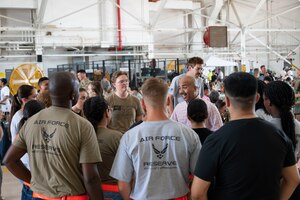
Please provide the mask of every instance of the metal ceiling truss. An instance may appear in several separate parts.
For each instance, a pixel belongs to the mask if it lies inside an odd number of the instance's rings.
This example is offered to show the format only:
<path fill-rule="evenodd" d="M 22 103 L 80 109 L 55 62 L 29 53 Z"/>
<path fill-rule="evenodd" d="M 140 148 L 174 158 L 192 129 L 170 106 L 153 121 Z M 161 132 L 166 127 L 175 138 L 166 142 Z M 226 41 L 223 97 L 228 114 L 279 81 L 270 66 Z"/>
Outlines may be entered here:
<path fill-rule="evenodd" d="M 123 12 L 134 19 L 144 27 L 139 29 L 127 27 L 121 27 L 125 31 L 136 31 L 155 34 L 156 32 L 175 33 L 174 35 L 158 39 L 156 37 L 152 44 L 158 47 L 161 46 L 169 46 L 168 40 L 188 34 L 189 36 L 185 43 L 186 47 L 191 45 L 196 34 L 205 30 L 205 27 L 200 27 L 197 23 L 196 17 L 201 17 L 208 20 L 227 25 L 229 33 L 233 33 L 231 40 L 230 46 L 237 48 L 235 42 L 240 38 L 240 44 L 242 44 L 238 52 L 244 54 L 248 52 L 247 47 L 247 42 L 255 40 L 262 47 L 269 51 L 273 52 L 277 56 L 281 54 L 275 53 L 276 49 L 271 48 L 279 36 L 281 32 L 286 34 L 295 40 L 299 43 L 298 33 L 300 32 L 300 28 L 287 28 L 291 24 L 287 24 L 283 27 L 278 17 L 287 18 L 283 16 L 300 8 L 300 2 L 281 7 L 281 11 L 274 13 L 267 13 L 267 16 L 261 19 L 256 20 L 260 11 L 261 11 L 268 0 L 260 0 L 255 6 L 251 1 L 237 0 L 228 0 L 227 4 L 225 4 L 227 11 L 227 16 L 225 20 L 217 17 L 223 7 L 217 7 L 214 11 L 213 4 L 201 5 L 203 7 L 192 10 L 187 10 L 180 15 L 182 17 L 186 17 L 192 15 L 197 27 L 197 28 L 186 27 L 180 28 L 158 28 L 158 26 L 173 20 L 172 16 L 165 18 L 161 17 L 168 0 L 161 0 L 156 13 L 152 17 L 153 19 L 151 24 L 147 23 L 119 5 L 113 0 L 106 0 L 117 7 Z M 33 23 L 3 15 L 0 15 L 1 18 L 18 22 L 28 26 L 26 27 L 0 27 L 0 31 L 4 31 L 1 35 L 2 39 L 9 38 L 21 38 L 20 41 L 0 41 L 1 47 L 7 46 L 8 48 L 15 47 L 17 43 L 19 47 L 18 49 L 23 45 L 38 45 L 42 48 L 45 44 L 40 39 L 48 32 L 89 31 L 94 32 L 102 32 L 106 31 L 111 32 L 115 32 L 118 27 L 106 28 L 56 28 L 47 26 L 57 21 L 97 5 L 101 4 L 104 0 L 98 0 L 91 4 L 51 20 L 44 22 L 44 16 L 47 8 L 48 0 L 41 0 L 40 6 L 37 10 L 37 15 L 36 19 Z M 250 7 L 253 11 L 245 23 L 241 19 L 241 14 L 237 10 L 237 6 Z M 256 28 L 255 26 L 260 23 L 269 21 L 276 18 L 280 28 Z M 266 44 L 260 40 L 260 36 L 255 36 L 254 33 L 258 33 L 260 32 L 265 32 L 262 37 L 272 32 L 276 32 L 276 36 L 270 39 L 270 44 Z M 211 8 L 211 14 L 195 13 L 200 10 L 203 11 Z M 85 46 L 91 45 L 89 41 L 93 39 L 87 40 L 81 39 L 86 42 Z M 229 20 L 234 17 L 236 18 L 237 24 Z M 232 9 L 233 13 L 229 18 L 229 7 Z M 251 38 L 247 39 L 245 35 L 249 35 Z M 185 44 L 178 44 L 179 47 Z M 215 0 L 215 2 L 219 2 L 221 0 Z M 231 51 L 229 47 L 226 51 Z M 148 45 L 146 43 L 139 45 Z M 297 33 L 297 37 L 293 33 Z M 300 23 L 295 20 L 295 23 Z M 189 53 L 188 50 L 184 53 Z M 216 52 L 221 51 L 217 49 Z M 205 48 L 203 51 L 207 51 Z"/>

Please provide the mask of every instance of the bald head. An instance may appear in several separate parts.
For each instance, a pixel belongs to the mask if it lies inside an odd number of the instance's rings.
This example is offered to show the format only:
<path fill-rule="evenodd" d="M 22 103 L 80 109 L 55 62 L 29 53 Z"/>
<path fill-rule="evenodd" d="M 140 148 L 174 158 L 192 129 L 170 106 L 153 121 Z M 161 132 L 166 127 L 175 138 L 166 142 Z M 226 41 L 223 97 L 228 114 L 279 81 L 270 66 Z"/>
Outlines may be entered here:
<path fill-rule="evenodd" d="M 179 83 L 184 83 L 189 84 L 193 86 L 196 86 L 196 83 L 195 78 L 194 78 L 190 76 L 185 75 L 185 76 L 182 77 L 179 81 Z"/>
<path fill-rule="evenodd" d="M 197 90 L 196 83 L 194 78 L 190 76 L 186 76 L 185 74 L 179 81 L 179 93 L 183 98 L 186 102 L 188 102 L 196 98 L 197 94 Z"/>
<path fill-rule="evenodd" d="M 57 72 L 52 75 L 49 80 L 49 88 L 50 96 L 52 101 L 52 105 L 66 107 L 64 106 L 72 103 L 73 104 L 77 101 L 78 97 L 79 83 L 77 79 L 72 73 L 68 72 Z"/>

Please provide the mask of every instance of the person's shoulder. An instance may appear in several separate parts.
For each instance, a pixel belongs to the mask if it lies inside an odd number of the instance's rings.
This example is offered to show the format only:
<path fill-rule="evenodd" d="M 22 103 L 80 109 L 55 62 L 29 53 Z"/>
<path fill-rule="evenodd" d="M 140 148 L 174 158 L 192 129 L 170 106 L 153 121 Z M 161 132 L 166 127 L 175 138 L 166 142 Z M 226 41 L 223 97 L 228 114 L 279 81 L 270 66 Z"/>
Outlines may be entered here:
<path fill-rule="evenodd" d="M 116 130 L 108 129 L 107 127 L 107 132 L 113 136 L 115 138 L 120 138 L 124 135 L 122 133 Z"/>
<path fill-rule="evenodd" d="M 299 121 L 295 119 L 294 121 L 295 125 L 295 134 L 299 136 L 300 136 L 300 122 Z"/>
<path fill-rule="evenodd" d="M 129 99 L 132 99 L 133 101 L 140 102 L 140 100 L 138 99 L 139 98 L 133 95 L 129 94 L 128 98 L 129 96 Z"/>
<path fill-rule="evenodd" d="M 208 112 L 211 108 L 213 108 L 217 109 L 216 105 L 213 103 L 207 100 L 208 99 L 201 98 L 201 100 L 203 100 L 206 104 L 208 108 Z"/>
<path fill-rule="evenodd" d="M 184 76 L 186 74 L 180 74 L 176 76 L 172 79 L 172 82 L 178 82 L 180 78 Z"/>
<path fill-rule="evenodd" d="M 108 101 L 112 100 L 115 95 L 115 93 L 113 92 L 104 98 L 106 99 L 104 100 Z"/>
<path fill-rule="evenodd" d="M 178 107 L 180 108 L 181 107 L 187 107 L 187 102 L 185 101 L 183 101 L 179 103 L 175 106 Z"/>
<path fill-rule="evenodd" d="M 186 125 L 179 122 L 173 120 L 169 120 L 169 124 L 168 125 L 174 129 L 180 130 L 184 132 L 186 132 L 193 133 L 194 131 L 191 127 L 187 126 Z"/>

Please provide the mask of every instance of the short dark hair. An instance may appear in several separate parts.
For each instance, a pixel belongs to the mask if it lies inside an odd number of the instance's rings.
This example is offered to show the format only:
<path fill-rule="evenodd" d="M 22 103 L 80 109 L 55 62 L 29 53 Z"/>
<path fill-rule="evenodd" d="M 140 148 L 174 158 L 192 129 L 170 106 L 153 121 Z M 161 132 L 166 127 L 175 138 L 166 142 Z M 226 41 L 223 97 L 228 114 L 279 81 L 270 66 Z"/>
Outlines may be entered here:
<path fill-rule="evenodd" d="M 86 100 L 83 107 L 84 114 L 86 118 L 90 121 L 94 128 L 96 130 L 98 123 L 103 119 L 103 115 L 106 111 L 108 108 L 108 104 L 106 100 L 103 97 L 99 96 L 94 96 L 96 97 L 92 97 Z"/>
<path fill-rule="evenodd" d="M 270 82 L 274 80 L 269 76 L 265 76 L 264 79 L 264 81 L 269 81 Z"/>
<path fill-rule="evenodd" d="M 221 99 L 217 100 L 217 102 L 215 104 L 216 106 L 219 110 L 226 105 L 225 101 Z"/>
<path fill-rule="evenodd" d="M 5 78 L 1 78 L 1 80 L 5 86 L 7 83 L 7 79 Z"/>
<path fill-rule="evenodd" d="M 86 71 L 84 69 L 80 69 L 76 71 L 78 72 L 76 73 L 82 73 L 86 74 Z"/>
<path fill-rule="evenodd" d="M 255 110 L 262 109 L 266 112 L 266 110 L 264 104 L 263 96 L 265 87 L 266 87 L 266 83 L 264 81 L 260 80 L 258 80 L 258 83 L 257 92 L 260 96 L 260 97 L 256 104 L 255 105 Z"/>
<path fill-rule="evenodd" d="M 192 120 L 196 122 L 203 122 L 208 116 L 207 106 L 205 102 L 203 100 L 199 99 L 195 99 L 191 101 L 190 101 L 188 105 L 187 112 L 188 117 Z"/>
<path fill-rule="evenodd" d="M 42 102 L 35 100 L 31 100 L 27 102 L 24 107 L 23 112 L 23 117 L 19 123 L 19 129 L 21 129 L 21 128 L 24 124 L 30 117 L 34 115 L 40 111 L 45 108 L 45 106 Z"/>
<path fill-rule="evenodd" d="M 38 82 L 39 87 L 41 85 L 43 81 L 48 80 L 50 79 L 47 77 L 43 77 L 39 79 Z"/>
<path fill-rule="evenodd" d="M 260 68 L 261 69 L 265 67 L 265 65 L 261 65 Z"/>
<path fill-rule="evenodd" d="M 209 95 L 210 100 L 212 103 L 216 103 L 219 99 L 220 94 L 219 93 L 218 91 L 214 90 L 212 90 Z"/>
<path fill-rule="evenodd" d="M 224 81 L 224 85 L 225 95 L 229 97 L 230 99 L 234 100 L 235 103 L 238 103 L 241 108 L 249 108 L 250 105 L 254 105 L 255 103 L 254 99 L 257 92 L 257 81 L 255 77 L 248 73 L 244 72 L 236 72 L 238 73 L 233 73 L 226 77 Z"/>

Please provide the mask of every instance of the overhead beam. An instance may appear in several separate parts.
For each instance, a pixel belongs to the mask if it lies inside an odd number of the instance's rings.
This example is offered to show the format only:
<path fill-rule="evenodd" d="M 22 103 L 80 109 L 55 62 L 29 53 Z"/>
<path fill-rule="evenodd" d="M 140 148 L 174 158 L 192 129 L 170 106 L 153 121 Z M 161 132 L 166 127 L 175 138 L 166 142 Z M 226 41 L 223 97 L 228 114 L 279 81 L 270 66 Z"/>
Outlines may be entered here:
<path fill-rule="evenodd" d="M 269 20 L 273 18 L 275 18 L 282 15 L 286 14 L 292 11 L 296 10 L 300 8 L 300 5 L 299 4 L 298 6 L 291 8 L 275 15 L 269 17 L 265 19 L 259 20 L 255 22 L 248 25 L 248 26 L 252 26 L 259 23 Z"/>
<path fill-rule="evenodd" d="M 107 0 L 117 7 L 121 9 L 120 10 L 124 12 L 125 13 L 130 16 L 138 22 L 143 24 L 141 24 L 144 28 L 148 28 L 148 23 L 147 23 L 143 20 L 138 17 L 135 16 L 125 9 L 119 5 L 115 2 L 113 1 L 115 0 Z M 102 2 L 104 0 L 100 1 Z M 126 2 L 125 0 L 124 2 Z"/>
<path fill-rule="evenodd" d="M 214 25 L 216 22 L 218 16 L 224 4 L 224 0 L 215 0 L 215 4 L 210 16 L 208 20 L 208 25 Z"/>
<path fill-rule="evenodd" d="M 249 33 L 247 33 L 248 35 L 254 39 L 259 43 L 268 49 L 274 54 L 289 64 L 298 70 L 300 70 L 300 68 L 299 68 L 291 63 L 291 62 L 284 57 L 279 54 L 279 53 L 274 50 L 269 46 L 263 42 L 255 36 L 253 34 Z"/>
<path fill-rule="evenodd" d="M 230 1 L 230 5 L 232 8 L 235 16 L 238 21 L 240 27 L 242 27 L 242 23 L 239 16 L 234 4 L 233 1 Z"/>
<path fill-rule="evenodd" d="M 36 9 L 37 7 L 37 1 L 35 0 L 0 0 L 0 8 L 3 9 Z"/>
<path fill-rule="evenodd" d="M 8 17 L 4 15 L 0 15 L 0 18 L 4 18 L 10 20 L 18 22 L 32 26 L 33 24 L 32 23 L 17 19 L 16 18 Z"/>
<path fill-rule="evenodd" d="M 45 13 L 47 6 L 48 0 L 41 0 L 41 2 L 40 6 L 38 10 L 37 18 L 37 22 L 40 26 L 43 22 Z"/>
<path fill-rule="evenodd" d="M 248 19 L 248 22 L 244 25 L 245 27 L 248 26 L 248 23 L 249 25 L 256 16 L 258 12 L 265 3 L 267 0 L 260 0 L 260 1 L 257 5 L 254 11 L 254 13 L 253 11 Z"/>
<path fill-rule="evenodd" d="M 153 29 L 156 25 L 161 14 L 163 9 L 165 6 L 167 2 L 167 0 L 163 0 L 159 2 L 161 3 L 160 4 L 158 10 L 156 12 L 155 16 L 153 17 L 154 19 L 152 23 L 151 22 L 151 27 L 149 28 Z"/>

